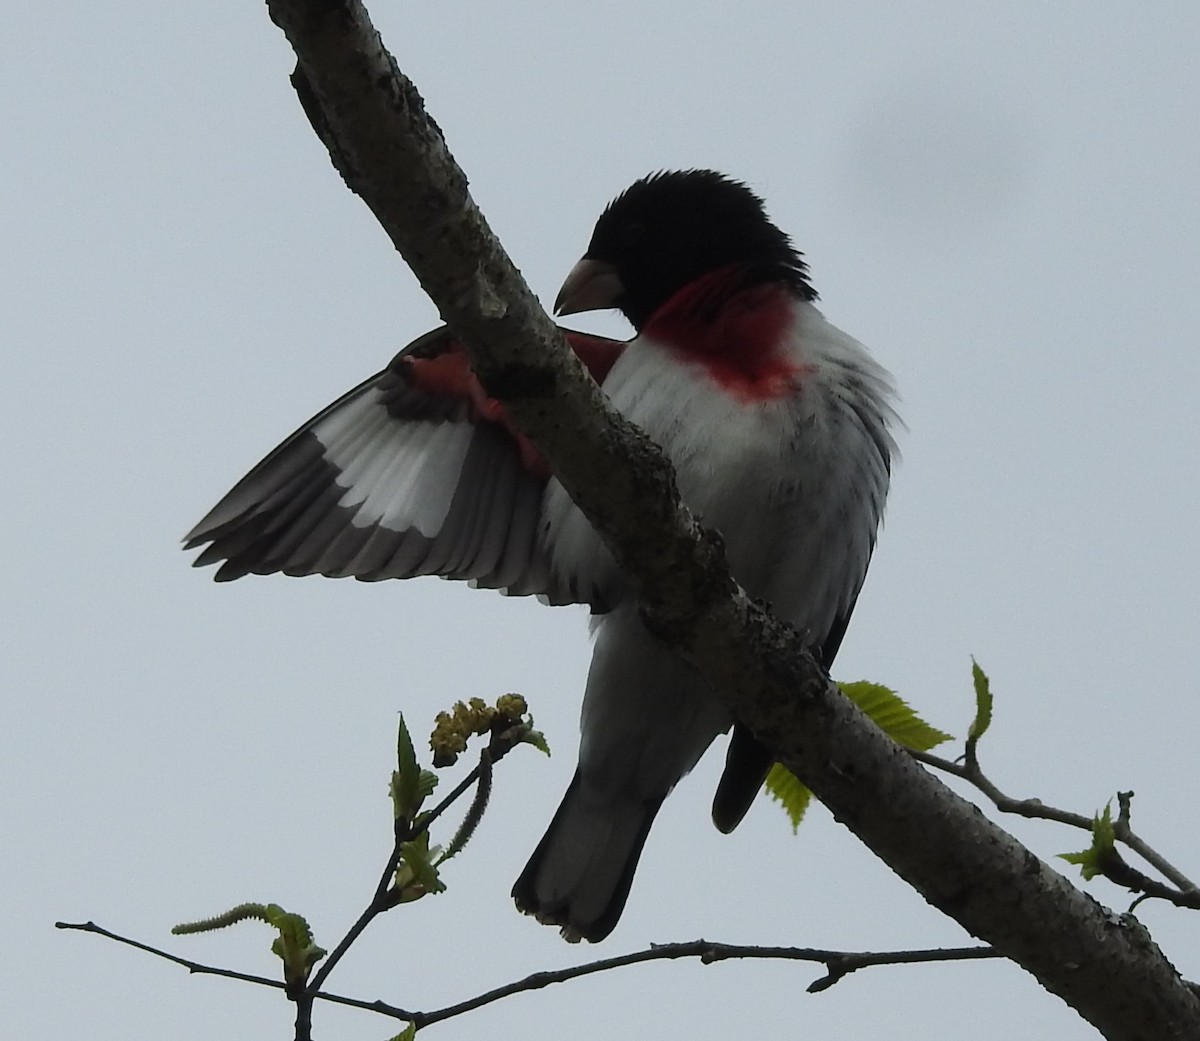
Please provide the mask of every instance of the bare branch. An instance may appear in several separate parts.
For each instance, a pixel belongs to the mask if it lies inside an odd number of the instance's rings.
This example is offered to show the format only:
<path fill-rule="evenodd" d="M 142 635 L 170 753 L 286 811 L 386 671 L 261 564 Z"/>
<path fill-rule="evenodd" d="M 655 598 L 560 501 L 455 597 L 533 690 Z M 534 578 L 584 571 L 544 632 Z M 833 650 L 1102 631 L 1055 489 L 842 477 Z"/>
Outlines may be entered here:
<path fill-rule="evenodd" d="M 909 754 L 915 759 L 938 770 L 967 781 L 982 792 L 1002 811 L 1033 819 L 1044 819 L 1054 821 L 1087 831 L 1091 830 L 1093 818 L 1049 806 L 1037 798 L 1017 799 L 1005 795 L 983 773 L 976 763 L 950 761 L 929 753 L 910 749 Z"/>
<path fill-rule="evenodd" d="M 55 923 L 55 929 L 78 931 L 96 934 L 119 943 L 133 947 L 186 968 L 190 973 L 215 975 L 282 990 L 287 989 L 282 981 L 207 965 L 177 956 L 163 950 L 130 938 L 112 932 L 90 921 L 82 923 L 71 923 L 60 921 Z"/>
<path fill-rule="evenodd" d="M 398 836 L 369 903 L 336 946 L 319 967 L 309 985 L 309 992 L 318 990 L 353 944 L 377 916 L 395 905 L 390 901 L 389 895 L 399 860 L 401 844 L 408 839 Z"/>
<path fill-rule="evenodd" d="M 1200 909 L 1200 889 L 1152 847 L 1132 831 L 1129 823 L 1132 792 L 1118 793 L 1120 813 L 1114 827 L 1115 837 L 1154 867 L 1177 888 L 1168 887 L 1138 871 L 1122 860 L 1114 872 L 1105 871 L 1105 875 L 1118 884 L 1149 897 L 1165 899 L 1181 907 Z M 967 758 L 962 763 L 950 761 L 929 753 L 909 749 L 909 754 L 922 763 L 968 782 L 984 794 L 1000 811 L 1028 818 L 1055 821 L 1090 833 L 1093 826 L 1092 817 L 1049 806 L 1037 798 L 1017 799 L 1006 795 L 985 775 L 976 758 Z"/>
<path fill-rule="evenodd" d="M 1114 827 L 1116 837 L 1150 864 L 1172 883 L 1185 893 L 1200 894 L 1200 888 L 1186 876 L 1133 832 L 1130 826 L 1130 804 L 1134 794 L 1132 791 L 1118 793 L 1120 812 Z"/>
<path fill-rule="evenodd" d="M 57 929 L 92 933 L 121 944 L 130 946 L 187 969 L 190 973 L 219 976 L 270 988 L 286 991 L 286 984 L 282 981 L 205 964 L 183 958 L 161 949 L 110 931 L 91 922 L 79 923 L 70 923 L 59 921 L 54 924 Z M 352 998 L 316 990 L 309 997 L 392 1016 L 402 1010 L 387 1011 L 393 1008 L 381 1003 Z M 298 1011 L 298 1028 L 302 1025 Z M 403 1014 L 393 1018 L 406 1018 Z"/>
<path fill-rule="evenodd" d="M 622 967 L 653 961 L 695 958 L 705 965 L 736 959 L 792 960 L 824 964 L 827 973 L 807 986 L 809 994 L 827 990 L 849 974 L 862 968 L 887 965 L 990 959 L 1004 957 L 989 947 L 944 948 L 875 952 L 856 952 L 800 947 L 770 947 L 727 944 L 702 940 L 654 945 L 647 949 L 557 970 L 539 972 L 455 1004 L 429 1012 L 408 1010 L 380 1001 L 367 1001 L 321 991 L 311 994 L 312 998 L 363 1009 L 416 1025 L 418 1029 L 468 1013 L 511 996 Z M 282 982 L 203 965 L 114 933 L 92 923 L 72 924 L 59 922 L 55 927 L 91 932 L 144 951 L 197 972 L 228 977 L 283 990 Z"/>
<path fill-rule="evenodd" d="M 403 841 L 414 839 L 424 832 L 456 801 L 480 779 L 482 766 L 477 764 L 470 772 L 433 810 L 419 814 L 411 829 L 405 835 Z"/>
<path fill-rule="evenodd" d="M 823 963 L 828 973 L 808 986 L 808 992 L 815 993 L 827 989 L 846 975 L 860 968 L 879 965 L 999 958 L 1003 956 L 988 947 L 953 948 L 890 952 L 845 952 L 811 948 L 732 945 L 701 940 L 653 945 L 648 949 L 552 971 L 540 972 L 451 1006 L 427 1013 L 409 1012 L 399 1017 L 415 1023 L 418 1029 L 477 1009 L 506 997 L 617 968 L 654 961 L 696 957 L 704 965 L 731 959 L 791 960 Z"/>

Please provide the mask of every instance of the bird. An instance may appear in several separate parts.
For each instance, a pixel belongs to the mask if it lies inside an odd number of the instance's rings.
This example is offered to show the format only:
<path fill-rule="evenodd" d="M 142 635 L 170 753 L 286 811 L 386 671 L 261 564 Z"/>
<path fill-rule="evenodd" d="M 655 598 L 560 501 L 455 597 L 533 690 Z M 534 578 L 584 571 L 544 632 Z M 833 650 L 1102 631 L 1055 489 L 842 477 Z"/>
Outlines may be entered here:
<path fill-rule="evenodd" d="M 511 890 L 517 908 L 574 940 L 603 941 L 625 909 L 641 853 L 663 800 L 721 734 L 732 732 L 711 812 L 722 833 L 735 829 L 761 788 L 774 759 L 690 666 L 645 626 L 632 584 L 541 457 L 474 377 L 463 343 L 446 327 L 413 340 L 385 368 L 334 402 L 271 452 L 186 535 L 185 548 L 204 547 L 194 565 L 219 563 L 218 582 L 253 574 L 349 576 L 368 581 L 434 574 L 557 604 L 588 605 L 595 645 L 582 702 L 578 767 L 547 830 Z M 827 671 L 843 638 L 872 557 L 889 487 L 897 422 L 893 380 L 863 345 L 831 324 L 818 309 L 805 258 L 767 215 L 764 201 L 745 183 L 710 169 L 656 171 L 634 182 L 603 209 L 582 257 L 570 270 L 553 305 L 557 316 L 614 308 L 631 324 L 634 336 L 623 341 L 565 329 L 566 339 L 618 411 L 655 441 L 673 464 L 682 501 L 722 540 L 731 572 L 742 588 L 796 628 Z"/>

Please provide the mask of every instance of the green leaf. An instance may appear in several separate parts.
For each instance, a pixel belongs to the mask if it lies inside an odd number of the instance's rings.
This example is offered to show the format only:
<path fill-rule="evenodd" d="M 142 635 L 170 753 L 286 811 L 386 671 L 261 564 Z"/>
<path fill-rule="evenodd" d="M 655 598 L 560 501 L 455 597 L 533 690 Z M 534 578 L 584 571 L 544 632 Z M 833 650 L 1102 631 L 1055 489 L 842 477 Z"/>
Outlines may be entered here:
<path fill-rule="evenodd" d="M 779 763 L 774 763 L 771 767 L 766 779 L 765 788 L 767 792 L 773 799 L 781 804 L 790 821 L 795 835 L 812 799 L 812 792 L 796 776 Z"/>
<path fill-rule="evenodd" d="M 544 734 L 534 728 L 534 720 L 532 714 L 528 714 L 524 725 L 526 729 L 521 736 L 521 742 L 531 745 L 548 757 L 552 756 L 551 751 Z"/>
<path fill-rule="evenodd" d="M 283 961 L 285 982 L 292 984 L 306 981 L 312 966 L 326 955 L 326 951 L 316 945 L 307 921 L 301 915 L 287 912 L 279 905 L 269 904 L 266 909 L 268 922 L 280 932 L 272 946 L 272 951 Z"/>
<path fill-rule="evenodd" d="M 993 702 L 989 679 L 976 661 L 972 658 L 972 675 L 976 704 L 976 713 L 968 731 L 967 740 L 971 747 L 987 732 L 992 720 Z"/>
<path fill-rule="evenodd" d="M 906 702 L 890 688 L 865 681 L 839 683 L 841 691 L 898 744 L 919 751 L 926 751 L 943 742 L 952 739 L 950 735 L 933 727 L 920 718 Z M 770 769 L 765 784 L 767 793 L 784 807 L 795 834 L 812 800 L 812 792 L 793 774 L 777 762 Z"/>
<path fill-rule="evenodd" d="M 402 714 L 398 723 L 397 752 L 397 770 L 393 772 L 390 787 L 395 819 L 410 822 L 414 819 L 424 799 L 431 791 L 436 780 L 429 780 L 433 775 L 421 770 L 416 758 L 414 748 Z"/>
<path fill-rule="evenodd" d="M 920 718 L 916 713 L 898 694 L 885 686 L 864 681 L 839 683 L 841 691 L 852 701 L 890 737 L 900 745 L 918 751 L 927 751 L 935 746 L 951 739 L 950 735 L 933 727 Z"/>
<path fill-rule="evenodd" d="M 398 1034 L 387 1040 L 389 1041 L 414 1041 L 416 1034 L 416 1028 L 415 1023 L 410 1022 L 406 1028 Z"/>
<path fill-rule="evenodd" d="M 1079 866 L 1084 880 L 1089 881 L 1098 875 L 1104 874 L 1108 861 L 1116 854 L 1115 845 L 1115 830 L 1111 815 L 1111 800 L 1101 813 L 1094 816 L 1092 830 L 1092 845 L 1087 849 L 1079 852 L 1059 854 L 1058 856 L 1068 862 Z"/>
<path fill-rule="evenodd" d="M 442 893 L 447 887 L 441 882 L 435 862 L 442 852 L 439 846 L 430 846 L 428 831 L 421 833 L 418 837 L 402 844 L 400 848 L 400 860 L 395 877 L 396 903 L 410 902 L 431 893 Z"/>
<path fill-rule="evenodd" d="M 437 774 L 428 770 L 420 769 L 417 788 L 418 797 L 421 803 L 435 790 L 440 780 Z"/>

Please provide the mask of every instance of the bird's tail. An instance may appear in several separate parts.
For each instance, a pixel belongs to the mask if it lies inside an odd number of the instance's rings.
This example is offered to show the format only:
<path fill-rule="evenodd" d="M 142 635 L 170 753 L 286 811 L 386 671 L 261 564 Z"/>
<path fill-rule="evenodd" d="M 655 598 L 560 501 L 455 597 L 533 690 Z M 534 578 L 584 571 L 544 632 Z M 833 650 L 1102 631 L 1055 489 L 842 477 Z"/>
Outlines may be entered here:
<path fill-rule="evenodd" d="M 663 797 L 641 801 L 614 798 L 590 791 L 577 771 L 549 828 L 511 891 L 519 910 L 534 916 L 542 923 L 559 926 L 565 940 L 599 942 L 611 932 L 623 911 L 644 844 Z"/>

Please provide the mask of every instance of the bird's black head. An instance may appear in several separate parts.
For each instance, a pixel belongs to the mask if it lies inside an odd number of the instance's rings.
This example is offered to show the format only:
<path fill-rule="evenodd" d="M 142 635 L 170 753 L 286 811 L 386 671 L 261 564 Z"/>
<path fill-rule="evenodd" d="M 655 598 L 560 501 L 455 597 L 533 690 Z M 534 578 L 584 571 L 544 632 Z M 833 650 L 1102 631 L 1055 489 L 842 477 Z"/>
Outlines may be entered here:
<path fill-rule="evenodd" d="M 598 220 L 585 256 L 560 293 L 561 313 L 616 305 L 639 331 L 659 307 L 694 279 L 723 268 L 736 268 L 743 285 L 779 282 L 788 285 L 803 299 L 814 299 L 816 294 L 808 283 L 806 265 L 785 234 L 767 218 L 762 201 L 746 185 L 711 170 L 660 172 L 637 181 L 611 202 Z M 581 268 L 586 268 L 589 292 L 584 293 Z M 606 293 L 597 292 L 599 281 Z"/>

